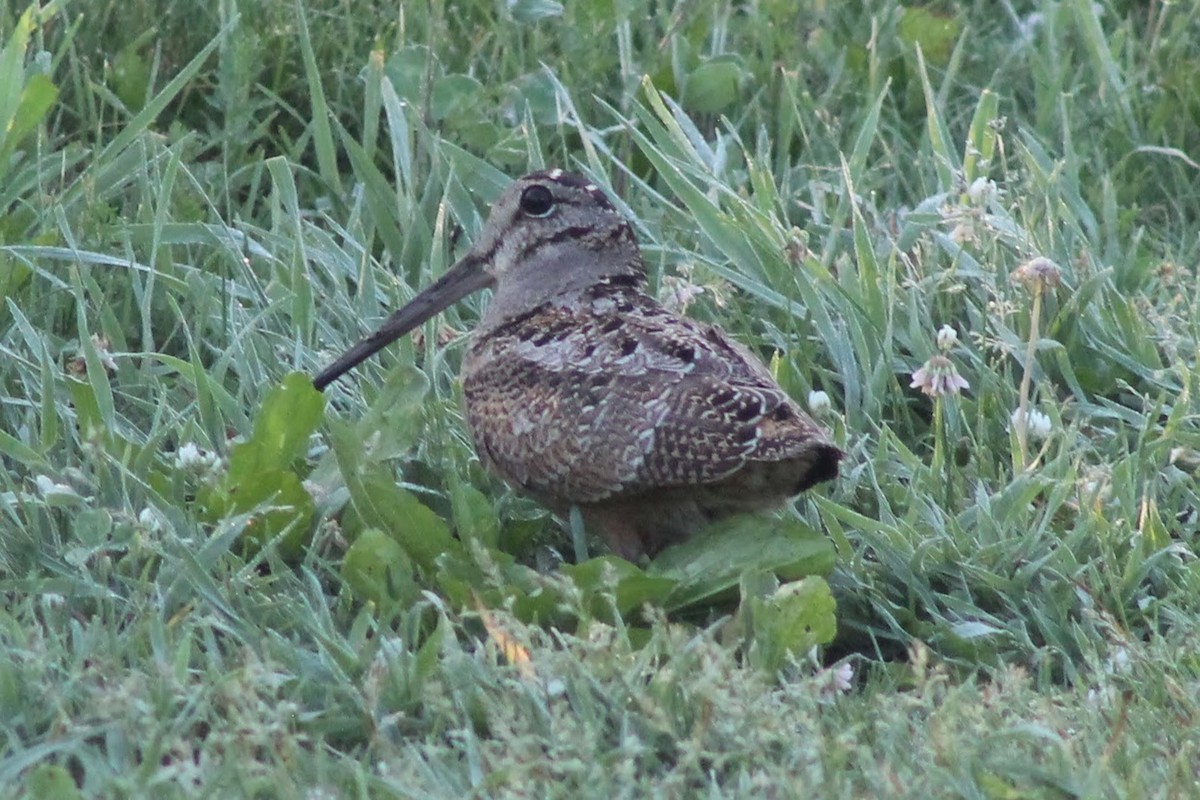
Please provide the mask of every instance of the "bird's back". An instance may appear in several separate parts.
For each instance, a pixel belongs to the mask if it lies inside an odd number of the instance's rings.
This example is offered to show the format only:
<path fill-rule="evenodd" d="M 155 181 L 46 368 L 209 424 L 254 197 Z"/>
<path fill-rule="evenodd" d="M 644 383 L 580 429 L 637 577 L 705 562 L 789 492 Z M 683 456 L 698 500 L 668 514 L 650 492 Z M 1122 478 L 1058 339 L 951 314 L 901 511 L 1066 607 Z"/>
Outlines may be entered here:
<path fill-rule="evenodd" d="M 600 283 L 570 300 L 542 305 L 474 338 L 465 361 L 463 381 L 469 424 L 482 459 L 511 484 L 555 506 L 607 502 L 650 494 L 710 493 L 714 502 L 724 493 L 747 507 L 775 503 L 835 474 L 840 453 L 817 424 L 788 397 L 758 360 L 716 328 L 676 315 L 643 293 L 637 280 L 613 280 Z"/>

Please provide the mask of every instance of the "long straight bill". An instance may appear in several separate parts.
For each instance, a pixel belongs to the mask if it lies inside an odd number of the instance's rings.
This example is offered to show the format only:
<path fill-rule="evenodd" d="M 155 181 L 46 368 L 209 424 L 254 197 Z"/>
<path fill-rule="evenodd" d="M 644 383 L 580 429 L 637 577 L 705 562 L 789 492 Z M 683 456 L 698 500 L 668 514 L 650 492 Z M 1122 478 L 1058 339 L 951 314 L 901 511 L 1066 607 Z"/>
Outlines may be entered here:
<path fill-rule="evenodd" d="M 414 297 L 409 303 L 394 313 L 374 332 L 360 340 L 315 377 L 313 383 L 320 392 L 345 373 L 386 346 L 412 330 L 466 295 L 490 285 L 492 278 L 484 271 L 482 261 L 469 253 L 434 283 Z"/>

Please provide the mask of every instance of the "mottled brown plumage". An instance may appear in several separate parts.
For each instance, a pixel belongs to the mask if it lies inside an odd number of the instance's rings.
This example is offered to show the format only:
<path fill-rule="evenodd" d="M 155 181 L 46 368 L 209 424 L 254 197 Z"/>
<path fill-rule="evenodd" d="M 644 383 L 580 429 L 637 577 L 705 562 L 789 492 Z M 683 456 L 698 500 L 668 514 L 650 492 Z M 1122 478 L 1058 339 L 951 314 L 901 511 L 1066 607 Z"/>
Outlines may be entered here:
<path fill-rule="evenodd" d="M 632 560 L 686 538 L 709 521 L 739 511 L 773 507 L 816 483 L 836 477 L 841 452 L 814 421 L 783 392 L 760 361 L 718 328 L 675 315 L 645 293 L 645 271 L 633 231 L 602 191 L 579 176 L 553 169 L 517 180 L 498 201 L 478 242 L 461 262 L 323 372 L 313 381 L 319 390 L 382 347 L 471 291 L 491 285 L 496 291 L 472 337 L 463 365 L 463 384 L 468 423 L 481 461 L 515 488 L 533 496 L 561 514 L 578 505 L 588 526 L 599 529 L 615 552 Z"/>

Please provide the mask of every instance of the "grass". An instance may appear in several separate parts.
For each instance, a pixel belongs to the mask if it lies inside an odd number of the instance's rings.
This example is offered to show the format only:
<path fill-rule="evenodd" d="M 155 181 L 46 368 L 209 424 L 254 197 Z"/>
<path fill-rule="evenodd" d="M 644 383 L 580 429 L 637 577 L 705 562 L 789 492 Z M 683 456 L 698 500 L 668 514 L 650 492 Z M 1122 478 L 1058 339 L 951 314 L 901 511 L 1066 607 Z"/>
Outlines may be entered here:
<path fill-rule="evenodd" d="M 1197 301 L 1200 61 L 1189 2 L 733 3 L 355 3 L 131 3 L 68 1 L 0 13 L 0 508 L 0 790 L 3 796 L 742 796 L 1183 797 L 1195 794 L 1200 760 L 1196 469 L 1200 469 Z M 584 170 L 610 189 L 634 222 L 657 288 L 700 290 L 688 313 L 718 321 L 767 359 L 795 398 L 824 390 L 832 402 L 823 419 L 849 454 L 840 480 L 796 502 L 795 513 L 711 535 L 644 569 L 601 557 L 576 564 L 564 525 L 480 470 L 458 410 L 458 361 L 481 299 L 467 301 L 359 369 L 322 401 L 296 373 L 310 374 L 455 260 L 510 177 L 550 164 Z M 970 384 L 967 391 L 928 396 L 912 375 L 938 357 Z"/>

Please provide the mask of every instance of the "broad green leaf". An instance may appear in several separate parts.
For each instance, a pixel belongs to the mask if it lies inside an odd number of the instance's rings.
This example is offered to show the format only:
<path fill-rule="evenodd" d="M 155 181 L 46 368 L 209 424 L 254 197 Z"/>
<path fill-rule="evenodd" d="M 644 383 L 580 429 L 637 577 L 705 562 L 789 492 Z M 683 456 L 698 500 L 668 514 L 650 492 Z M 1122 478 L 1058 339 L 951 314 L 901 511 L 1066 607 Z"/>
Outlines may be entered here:
<path fill-rule="evenodd" d="M 419 594 L 419 588 L 414 582 L 412 562 L 397 541 L 376 527 L 362 532 L 347 551 L 341 569 L 342 578 L 356 596 L 362 599 L 372 601 L 381 606 L 394 602 L 413 603 Z"/>
<path fill-rule="evenodd" d="M 454 539 L 446 522 L 409 492 L 398 485 L 389 470 L 380 465 L 366 468 L 365 473 L 355 476 L 345 475 L 354 509 L 366 526 L 376 527 L 384 531 L 399 543 L 405 551 L 422 569 L 432 570 L 438 557 L 444 553 L 457 553 L 462 551 L 461 543 Z"/>
<path fill-rule="evenodd" d="M 441 555 L 437 560 L 436 582 L 443 595 L 459 608 L 472 608 L 480 603 L 489 608 L 510 607 L 515 615 L 524 621 L 546 623 L 566 622 L 561 610 L 563 594 L 555 578 L 546 576 L 516 562 L 513 557 L 505 552 L 478 547 L 469 549 L 462 547 Z"/>
<path fill-rule="evenodd" d="M 564 565 L 561 569 L 589 599 L 592 612 L 597 617 L 606 618 L 608 609 L 603 606 L 606 595 L 611 595 L 617 611 L 623 617 L 638 610 L 647 603 L 663 606 L 678 583 L 675 578 L 650 574 L 622 559 L 610 556 L 591 559 L 578 565 Z"/>
<path fill-rule="evenodd" d="M 304 455 L 308 449 L 309 438 L 321 422 L 325 404 L 324 396 L 313 387 L 311 377 L 304 373 L 294 372 L 284 378 L 282 384 L 269 391 L 255 420 L 252 438 L 244 444 L 254 445 L 238 463 L 238 468 L 251 470 L 260 466 L 286 467 Z"/>
<path fill-rule="evenodd" d="M 44 762 L 33 768 L 27 776 L 25 785 L 26 791 L 23 796 L 31 800 L 73 800 L 82 797 L 74 779 L 66 768 L 58 764 L 53 764 Z"/>
<path fill-rule="evenodd" d="M 0 140 L 0 175 L 8 170 L 10 157 L 23 140 L 43 121 L 57 99 L 59 90 L 47 76 L 40 74 L 34 74 L 29 79 L 20 96 L 18 105 L 9 127 Z"/>
<path fill-rule="evenodd" d="M 7 134 L 11 129 L 20 103 L 24 85 L 24 60 L 30 37 L 37 27 L 40 20 L 35 20 L 34 15 L 37 10 L 36 5 L 30 5 L 19 17 L 11 32 L 7 43 L 0 51 L 0 132 Z"/>
<path fill-rule="evenodd" d="M 555 85 L 545 71 L 539 70 L 518 78 L 509 83 L 507 89 L 507 102 L 514 107 L 514 111 L 522 111 L 524 106 L 533 116 L 533 120 L 539 125 L 553 125 L 562 121 L 563 113 L 558 99 Z"/>
<path fill-rule="evenodd" d="M 741 97 L 740 86 L 745 73 L 737 60 L 727 56 L 722 56 L 700 64 L 687 78 L 682 104 L 694 113 L 719 113 L 734 104 Z"/>
<path fill-rule="evenodd" d="M 935 65 L 943 66 L 948 63 L 954 44 L 962 30 L 962 22 L 955 17 L 937 13 L 923 7 L 906 7 L 897 28 L 898 37 L 907 45 L 918 46 L 926 58 Z"/>
<path fill-rule="evenodd" d="M 649 574 L 673 578 L 680 583 L 666 604 L 668 610 L 676 610 L 700 603 L 729 599 L 744 572 L 754 570 L 770 571 L 785 581 L 812 575 L 827 575 L 834 566 L 834 550 L 831 542 L 797 520 L 743 516 L 714 524 L 688 541 L 665 550 L 647 568 Z"/>
<path fill-rule="evenodd" d="M 434 83 L 430 105 L 431 117 L 454 132 L 454 139 L 469 149 L 485 152 L 504 136 L 499 127 L 481 110 L 491 105 L 490 95 L 479 81 L 469 75 L 456 75 L 443 76 Z"/>
<path fill-rule="evenodd" d="M 477 80 L 467 75 L 456 74 L 442 77 L 434 81 L 430 108 L 433 119 L 439 121 L 465 114 L 477 115 L 479 110 L 484 90 L 482 84 Z"/>
<path fill-rule="evenodd" d="M 252 552 L 283 535 L 279 543 L 279 554 L 286 560 L 293 560 L 300 557 L 309 539 L 315 511 L 314 501 L 295 473 L 281 469 L 263 469 L 234 480 L 232 465 L 238 454 L 236 449 L 231 459 L 231 470 L 217 486 L 201 491 L 200 498 L 210 520 L 216 522 L 240 514 L 251 514 L 244 531 L 244 539 L 251 547 Z"/>
<path fill-rule="evenodd" d="M 410 102 L 418 102 L 426 90 L 425 86 L 426 76 L 431 74 L 436 76 L 440 71 L 437 60 L 428 47 L 421 45 L 412 45 L 400 49 L 389 58 L 385 66 L 384 71 L 398 96 Z"/>
<path fill-rule="evenodd" d="M 303 486 L 294 466 L 307 451 L 309 438 L 321 420 L 325 399 L 313 388 L 310 377 L 303 373 L 292 373 L 268 393 L 255 419 L 251 438 L 232 447 L 228 472 L 217 484 L 201 491 L 201 501 L 211 521 L 260 510 L 246 525 L 246 540 L 258 548 L 284 533 L 279 552 L 286 559 L 298 558 L 310 535 L 315 509 L 313 498 Z"/>
<path fill-rule="evenodd" d="M 121 50 L 112 61 L 111 68 L 106 76 L 108 82 L 114 93 L 129 110 L 136 113 L 144 107 L 150 86 L 151 70 L 149 65 L 138 47 L 126 47 Z"/>
<path fill-rule="evenodd" d="M 750 621 L 749 625 L 751 640 L 748 654 L 752 663 L 769 673 L 775 673 L 786 664 L 789 658 L 800 658 L 812 647 L 832 641 L 836 633 L 836 603 L 825 580 L 815 575 L 801 580 L 782 584 L 773 594 L 766 598 L 754 597 L 747 598 Z"/>
<path fill-rule="evenodd" d="M 498 547 L 500 526 L 493 505 L 487 496 L 455 474 L 452 478 L 452 485 L 449 493 L 455 528 L 460 539 L 477 541 L 489 548 L 494 549 Z"/>

